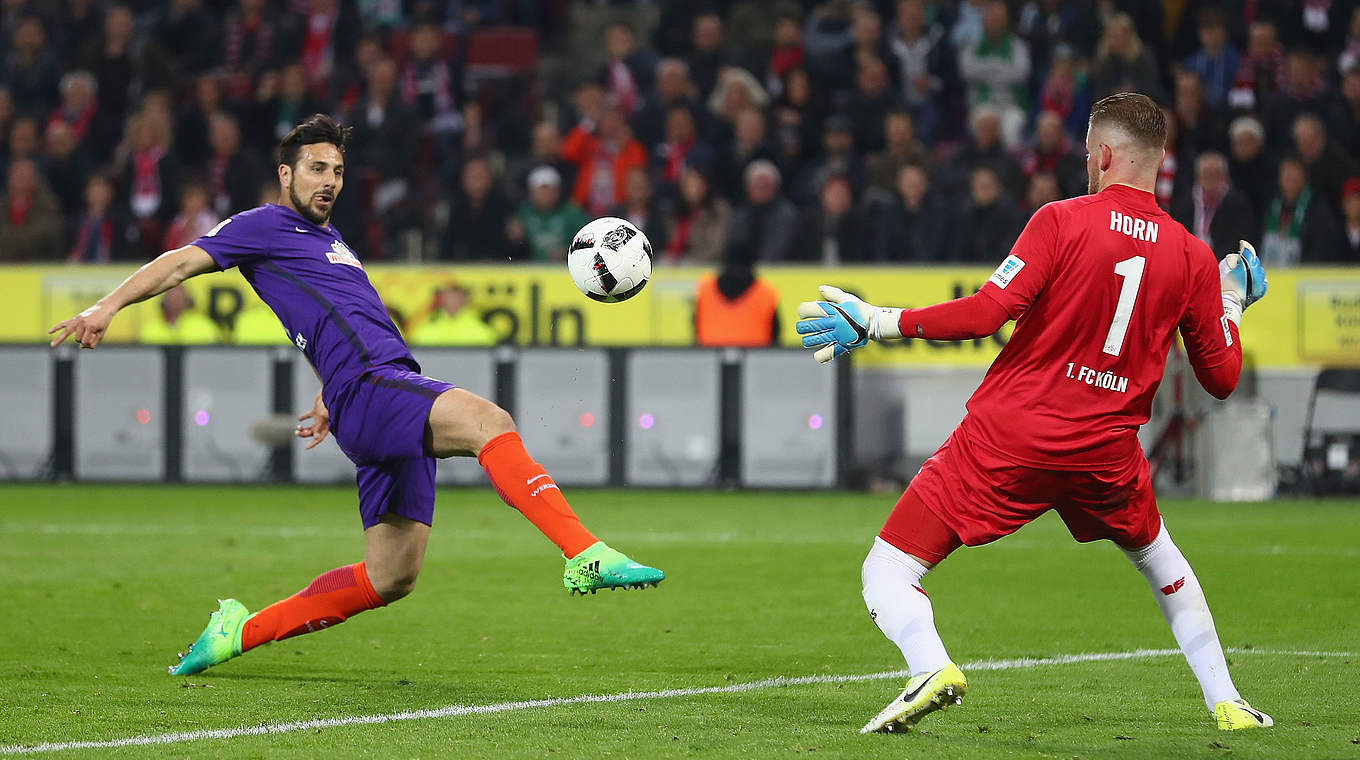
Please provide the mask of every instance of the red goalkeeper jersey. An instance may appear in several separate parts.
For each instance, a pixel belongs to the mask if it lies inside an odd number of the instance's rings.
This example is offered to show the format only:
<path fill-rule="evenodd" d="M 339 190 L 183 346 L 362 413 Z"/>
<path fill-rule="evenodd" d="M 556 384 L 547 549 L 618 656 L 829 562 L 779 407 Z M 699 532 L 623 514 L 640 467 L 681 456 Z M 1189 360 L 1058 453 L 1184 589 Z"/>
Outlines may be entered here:
<path fill-rule="evenodd" d="M 1235 326 L 1225 317 L 1216 258 L 1209 248 L 1161 210 L 1150 192 L 1115 184 L 1097 194 L 1051 203 L 1036 212 L 1003 262 L 979 292 L 999 303 L 1018 324 L 969 403 L 961 429 L 976 441 L 1021 464 L 1057 469 L 1088 469 L 1125 462 L 1138 448 L 1136 432 L 1149 418 L 1153 396 L 1162 378 L 1175 331 L 1179 329 L 1196 373 L 1224 368 L 1225 396 L 1235 384 L 1242 357 Z"/>

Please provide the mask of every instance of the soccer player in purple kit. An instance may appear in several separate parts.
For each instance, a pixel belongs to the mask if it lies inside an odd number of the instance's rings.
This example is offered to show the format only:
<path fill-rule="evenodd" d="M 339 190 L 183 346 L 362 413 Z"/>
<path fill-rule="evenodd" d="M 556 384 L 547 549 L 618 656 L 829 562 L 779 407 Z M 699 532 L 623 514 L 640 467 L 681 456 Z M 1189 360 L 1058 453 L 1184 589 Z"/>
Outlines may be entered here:
<path fill-rule="evenodd" d="M 296 594 L 252 614 L 236 599 L 223 599 L 201 635 L 169 670 L 172 675 L 195 674 L 263 644 L 335 625 L 360 612 L 389 604 L 409 594 L 419 573 L 433 516 L 435 457 L 476 456 L 499 494 L 560 548 L 566 560 L 563 583 L 570 592 L 593 592 L 606 588 L 641 588 L 664 580 L 662 571 L 636 563 L 594 537 L 581 523 L 550 476 L 526 452 L 508 412 L 467 391 L 423 375 L 358 260 L 329 221 L 334 202 L 344 184 L 344 149 L 350 130 L 319 113 L 293 129 L 280 143 L 280 201 L 233 215 L 191 244 L 165 253 L 145 265 L 91 307 L 52 328 L 54 347 L 70 336 L 82 348 L 96 348 L 119 309 L 163 292 L 190 277 L 235 266 L 280 319 L 289 337 L 310 361 L 323 385 L 311 410 L 301 416 L 296 436 L 309 439 L 308 450 L 330 435 L 355 464 L 365 542 L 364 561 L 325 572 Z"/>

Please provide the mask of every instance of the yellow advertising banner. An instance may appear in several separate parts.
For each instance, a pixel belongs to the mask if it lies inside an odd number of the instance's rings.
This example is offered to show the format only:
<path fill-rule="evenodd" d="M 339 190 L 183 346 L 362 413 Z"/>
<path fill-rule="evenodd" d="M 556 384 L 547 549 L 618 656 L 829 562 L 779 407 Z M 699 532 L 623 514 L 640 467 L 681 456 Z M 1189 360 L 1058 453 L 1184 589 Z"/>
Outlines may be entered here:
<path fill-rule="evenodd" d="M 562 266 L 530 265 L 419 266 L 369 265 L 367 274 L 405 330 L 428 318 L 436 288 L 454 281 L 470 289 L 473 303 L 504 341 L 523 346 L 682 346 L 693 344 L 693 308 L 696 283 L 711 270 L 695 267 L 659 267 L 647 289 L 629 302 L 601 305 L 579 294 Z M 1271 271 L 1269 295 L 1246 314 L 1241 337 L 1250 362 L 1261 368 L 1324 364 L 1360 364 L 1360 269 L 1307 268 Z M 880 305 L 923 306 L 975 292 L 992 270 L 973 267 L 768 267 L 759 274 L 780 292 L 781 345 L 799 345 L 793 329 L 798 302 L 815 298 L 817 284 L 834 284 Z M 42 343 L 49 327 L 90 305 L 129 274 L 132 267 L 107 265 L 86 267 L 20 266 L 0 268 L 0 300 L 7 318 L 0 321 L 0 343 Z M 858 362 L 873 365 L 984 366 L 990 363 L 1009 335 L 1010 327 L 987 339 L 965 341 L 904 341 L 871 346 L 855 354 Z M 196 277 L 185 284 L 199 308 L 222 326 L 224 342 L 232 342 L 232 328 L 241 314 L 258 313 L 259 301 L 238 271 Z M 132 306 L 114 321 L 107 339 L 118 342 L 138 342 L 142 324 L 157 318 L 155 301 Z M 280 327 L 277 342 L 288 343 Z"/>

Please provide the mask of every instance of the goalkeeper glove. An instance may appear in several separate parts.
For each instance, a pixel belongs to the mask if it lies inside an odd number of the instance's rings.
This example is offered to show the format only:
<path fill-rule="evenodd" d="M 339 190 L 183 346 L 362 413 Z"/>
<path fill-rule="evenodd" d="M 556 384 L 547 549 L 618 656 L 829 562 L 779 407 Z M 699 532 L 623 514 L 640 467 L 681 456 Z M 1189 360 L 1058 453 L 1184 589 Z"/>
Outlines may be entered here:
<path fill-rule="evenodd" d="M 1232 322 L 1239 325 L 1242 312 L 1249 306 L 1263 297 L 1267 290 L 1268 284 L 1265 271 L 1253 247 L 1249 242 L 1242 240 L 1239 244 L 1239 252 L 1227 255 L 1219 264 L 1222 294 L 1225 313 Z"/>
<path fill-rule="evenodd" d="M 818 292 L 827 300 L 801 303 L 798 308 L 799 321 L 795 326 L 805 348 L 814 349 L 814 357 L 818 363 L 826 363 L 866 344 L 871 340 L 902 338 L 898 324 L 901 309 L 875 307 L 852 295 L 832 286 L 821 285 Z"/>

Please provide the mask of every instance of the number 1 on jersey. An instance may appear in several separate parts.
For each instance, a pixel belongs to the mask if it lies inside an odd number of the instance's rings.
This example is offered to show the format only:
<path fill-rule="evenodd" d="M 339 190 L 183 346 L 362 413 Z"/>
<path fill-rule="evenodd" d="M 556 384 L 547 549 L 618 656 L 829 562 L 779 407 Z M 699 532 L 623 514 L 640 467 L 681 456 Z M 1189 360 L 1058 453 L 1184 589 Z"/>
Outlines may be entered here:
<path fill-rule="evenodd" d="M 1137 256 L 1116 263 L 1114 270 L 1115 274 L 1124 278 L 1114 315 L 1103 348 L 1104 353 L 1114 356 L 1120 355 L 1126 336 L 1130 319 L 1139 291 L 1146 261 L 1145 257 Z"/>

